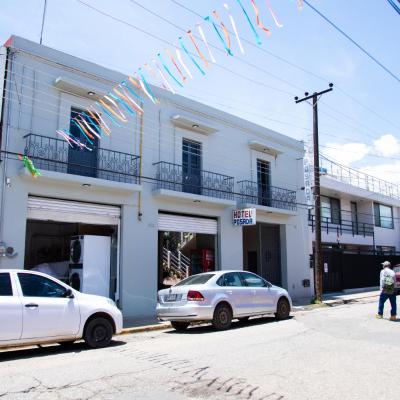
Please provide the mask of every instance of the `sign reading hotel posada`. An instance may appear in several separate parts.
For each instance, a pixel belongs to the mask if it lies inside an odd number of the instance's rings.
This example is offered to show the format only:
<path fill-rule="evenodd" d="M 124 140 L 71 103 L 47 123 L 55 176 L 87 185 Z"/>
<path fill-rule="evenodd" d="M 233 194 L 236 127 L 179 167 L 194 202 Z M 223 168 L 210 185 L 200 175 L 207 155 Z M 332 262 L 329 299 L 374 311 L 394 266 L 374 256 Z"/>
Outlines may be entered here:
<path fill-rule="evenodd" d="M 235 210 L 233 212 L 233 224 L 236 226 L 251 225 L 255 225 L 256 223 L 256 209 L 254 208 L 245 208 L 247 209 L 243 209 Z"/>

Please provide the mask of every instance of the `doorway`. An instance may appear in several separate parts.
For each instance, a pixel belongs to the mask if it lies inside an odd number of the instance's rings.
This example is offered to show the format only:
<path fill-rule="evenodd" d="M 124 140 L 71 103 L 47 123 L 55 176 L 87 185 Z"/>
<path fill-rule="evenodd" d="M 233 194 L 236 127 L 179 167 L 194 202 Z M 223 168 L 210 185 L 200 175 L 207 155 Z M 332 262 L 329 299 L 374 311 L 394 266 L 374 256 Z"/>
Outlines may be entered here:
<path fill-rule="evenodd" d="M 244 270 L 256 273 L 264 278 L 273 284 L 280 286 L 282 282 L 281 263 L 280 225 L 274 225 L 258 223 L 256 225 L 243 227 L 243 260 Z"/>
<path fill-rule="evenodd" d="M 72 108 L 71 110 L 70 129 L 70 133 L 81 142 L 86 144 L 91 150 L 80 147 L 72 142 L 71 145 L 68 149 L 68 167 L 67 172 L 70 174 L 92 177 L 97 177 L 98 147 L 98 139 L 95 135 L 93 139 L 87 138 L 81 128 L 77 125 L 76 121 L 81 120 L 79 121 L 85 120 L 92 128 L 98 132 L 100 131 L 98 126 L 93 125 L 93 120 L 89 120 L 83 110 Z"/>
<path fill-rule="evenodd" d="M 182 176 L 183 192 L 197 194 L 201 194 L 202 179 L 201 178 L 201 170 L 202 166 L 201 159 L 201 143 L 195 142 L 187 139 L 183 139 L 182 146 Z"/>

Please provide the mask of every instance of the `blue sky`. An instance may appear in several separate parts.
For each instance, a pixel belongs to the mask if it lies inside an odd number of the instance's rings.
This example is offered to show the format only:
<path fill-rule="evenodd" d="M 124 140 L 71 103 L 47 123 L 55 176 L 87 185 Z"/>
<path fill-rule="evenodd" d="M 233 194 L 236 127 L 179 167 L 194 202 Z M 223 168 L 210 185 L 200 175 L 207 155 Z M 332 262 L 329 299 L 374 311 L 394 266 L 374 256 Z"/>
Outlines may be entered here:
<path fill-rule="evenodd" d="M 302 96 L 305 92 L 325 89 L 329 81 L 335 84 L 334 91 L 324 96 L 319 103 L 320 137 L 322 153 L 343 163 L 390 181 L 400 183 L 400 124 L 398 95 L 400 83 L 385 72 L 306 5 L 302 11 L 298 10 L 294 0 L 269 0 L 283 27 L 276 27 L 266 7 L 266 0 L 256 0 L 261 12 L 261 19 L 272 32 L 269 38 L 259 29 L 262 44 L 259 48 L 243 43 L 245 54 L 241 55 L 234 38 L 232 48 L 234 58 L 213 50 L 218 63 L 207 70 L 204 78 L 191 67 L 194 77 L 178 93 L 245 118 L 298 139 L 310 140 L 312 124 L 312 108 L 306 103 L 296 105 L 293 99 L 295 95 Z M 48 5 L 43 44 L 125 73 L 132 73 L 170 46 L 155 38 L 98 13 L 76 0 L 48 0 Z M 400 17 L 386 0 L 308 0 L 396 75 L 400 76 L 400 56 L 397 39 L 400 35 Z M 170 0 L 95 0 L 81 0 L 102 11 L 172 43 L 182 34 L 177 28 L 144 10 L 140 4 L 184 29 L 192 29 L 201 19 Z M 0 41 L 4 42 L 12 33 L 35 41 L 39 41 L 43 0 L 0 0 Z M 204 16 L 209 15 L 215 8 L 229 27 L 222 0 L 175 0 L 186 7 Z M 236 21 L 240 36 L 255 44 L 254 38 L 236 0 L 226 0 Z M 203 22 L 203 28 L 209 42 L 221 47 L 219 40 L 210 27 Z M 254 14 L 249 0 L 241 0 L 253 21 Z M 225 69 L 229 69 L 247 78 L 238 77 Z"/>

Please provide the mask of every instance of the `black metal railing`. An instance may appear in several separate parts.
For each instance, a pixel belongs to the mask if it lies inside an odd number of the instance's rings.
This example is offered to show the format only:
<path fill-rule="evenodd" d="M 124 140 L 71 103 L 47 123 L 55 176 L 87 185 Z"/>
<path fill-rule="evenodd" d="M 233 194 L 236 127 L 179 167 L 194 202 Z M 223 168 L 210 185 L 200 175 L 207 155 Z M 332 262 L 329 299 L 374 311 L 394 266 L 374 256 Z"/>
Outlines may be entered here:
<path fill-rule="evenodd" d="M 230 200 L 234 200 L 234 178 L 229 176 L 207 171 L 195 169 L 167 162 L 162 161 L 154 164 L 156 167 L 156 176 L 155 189 L 167 189 L 180 192 L 190 193 Z"/>
<path fill-rule="evenodd" d="M 98 178 L 112 181 L 128 183 L 139 183 L 139 165 L 140 157 L 136 155 L 95 147 L 90 151 L 84 149 L 82 150 L 71 146 L 64 140 L 33 134 L 29 134 L 24 137 L 26 141 L 24 153 L 32 160 L 38 169 Z"/>
<path fill-rule="evenodd" d="M 296 191 L 286 189 L 277 187 L 260 185 L 256 182 L 245 180 L 238 182 L 240 196 L 240 202 L 244 204 L 248 203 L 266 206 L 281 209 L 295 211 L 297 210 Z"/>
<path fill-rule="evenodd" d="M 369 222 L 365 222 L 361 219 L 351 219 L 350 215 L 351 213 L 345 210 L 341 210 L 340 216 L 336 218 L 321 216 L 321 228 L 322 232 L 333 233 L 337 235 L 341 235 L 344 233 L 350 234 L 354 236 L 358 235 L 365 237 L 374 237 L 374 225 Z M 314 232 L 315 226 L 315 216 L 310 209 L 309 214 L 309 224 L 312 228 L 312 232 Z"/>

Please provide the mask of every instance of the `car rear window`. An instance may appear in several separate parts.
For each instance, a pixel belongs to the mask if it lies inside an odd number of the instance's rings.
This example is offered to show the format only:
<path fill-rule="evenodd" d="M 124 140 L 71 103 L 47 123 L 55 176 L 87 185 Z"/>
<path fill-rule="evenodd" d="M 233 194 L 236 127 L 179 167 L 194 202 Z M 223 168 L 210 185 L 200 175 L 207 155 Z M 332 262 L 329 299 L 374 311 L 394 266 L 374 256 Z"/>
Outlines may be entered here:
<path fill-rule="evenodd" d="M 187 278 L 183 280 L 174 286 L 194 285 L 203 284 L 210 280 L 215 274 L 201 274 L 199 275 L 194 275 Z"/>
<path fill-rule="evenodd" d="M 0 273 L 0 296 L 13 296 L 11 281 L 9 273 Z"/>

